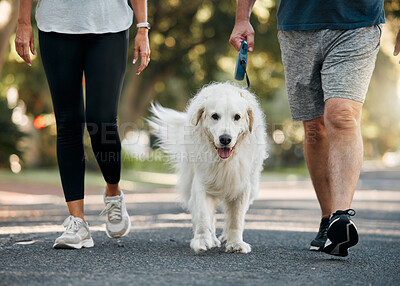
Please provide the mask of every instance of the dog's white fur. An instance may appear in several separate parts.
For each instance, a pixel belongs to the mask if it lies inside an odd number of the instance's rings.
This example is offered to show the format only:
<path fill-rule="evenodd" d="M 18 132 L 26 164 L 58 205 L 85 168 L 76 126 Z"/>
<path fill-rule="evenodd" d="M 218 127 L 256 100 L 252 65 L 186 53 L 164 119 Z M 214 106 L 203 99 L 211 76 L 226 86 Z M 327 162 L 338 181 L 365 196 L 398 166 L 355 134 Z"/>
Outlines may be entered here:
<path fill-rule="evenodd" d="M 222 242 L 226 242 L 226 251 L 247 253 L 251 251 L 250 245 L 243 241 L 244 220 L 247 210 L 259 191 L 259 180 L 264 160 L 267 156 L 267 147 L 265 117 L 255 96 L 247 90 L 228 82 L 226 83 L 214 83 L 203 88 L 190 102 L 185 112 L 179 112 L 171 109 L 165 108 L 158 104 L 152 104 L 151 109 L 153 115 L 148 121 L 159 141 L 160 147 L 170 158 L 178 172 L 180 180 L 178 186 L 179 194 L 184 207 L 188 208 L 192 215 L 194 237 L 191 241 L 190 245 L 193 250 L 197 252 L 220 246 Z M 222 235 L 217 239 L 215 229 L 215 211 L 219 200 L 223 203 L 225 214 L 225 224 Z M 221 146 L 219 138 L 223 133 L 232 136 L 232 142 L 227 146 L 234 147 L 230 156 L 226 160 L 220 157 L 216 148 Z M 219 116 L 218 120 L 211 118 L 214 113 Z M 235 115 L 239 115 L 241 119 L 235 120 Z"/>

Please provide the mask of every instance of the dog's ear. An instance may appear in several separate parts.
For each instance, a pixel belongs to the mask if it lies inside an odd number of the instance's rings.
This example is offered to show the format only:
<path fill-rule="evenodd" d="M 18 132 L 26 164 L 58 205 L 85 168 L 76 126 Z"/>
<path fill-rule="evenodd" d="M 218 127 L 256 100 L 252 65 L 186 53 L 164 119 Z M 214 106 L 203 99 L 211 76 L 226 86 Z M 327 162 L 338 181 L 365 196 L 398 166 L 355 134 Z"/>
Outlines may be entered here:
<path fill-rule="evenodd" d="M 197 117 L 193 118 L 192 123 L 196 126 L 197 126 L 204 112 L 204 108 L 205 107 L 201 108 L 197 111 L 196 116 Z"/>
<path fill-rule="evenodd" d="M 248 119 L 248 124 L 250 133 L 252 132 L 253 128 L 254 118 L 252 109 L 248 109 L 247 111 Z"/>

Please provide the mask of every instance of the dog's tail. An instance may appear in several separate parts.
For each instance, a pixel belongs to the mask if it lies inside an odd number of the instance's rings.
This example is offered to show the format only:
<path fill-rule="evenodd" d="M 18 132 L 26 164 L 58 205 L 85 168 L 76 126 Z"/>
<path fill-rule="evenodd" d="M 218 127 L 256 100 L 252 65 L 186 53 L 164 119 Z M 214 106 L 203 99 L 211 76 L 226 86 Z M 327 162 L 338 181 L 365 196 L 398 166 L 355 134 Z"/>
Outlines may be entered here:
<path fill-rule="evenodd" d="M 168 155 L 172 162 L 175 164 L 179 161 L 179 157 L 184 151 L 185 136 L 184 138 L 185 131 L 184 128 L 186 120 L 186 113 L 177 111 L 167 108 L 162 107 L 159 103 L 151 103 L 150 112 L 151 110 L 152 115 L 147 121 L 152 128 L 151 133 L 157 137 L 157 143 L 162 151 Z"/>
<path fill-rule="evenodd" d="M 146 120 L 152 129 L 151 133 L 157 137 L 156 143 L 164 153 L 168 156 L 169 162 L 176 170 L 180 174 L 184 171 L 187 172 L 188 170 L 186 155 L 185 144 L 191 144 L 192 137 L 190 135 L 185 137 L 185 131 L 188 133 L 184 126 L 189 126 L 186 113 L 177 111 L 167 108 L 162 107 L 159 103 L 151 103 L 150 111 L 153 115 Z M 179 193 L 180 199 L 184 208 L 187 208 L 190 196 L 191 176 L 183 176 L 184 178 L 180 175 L 177 192 Z"/>

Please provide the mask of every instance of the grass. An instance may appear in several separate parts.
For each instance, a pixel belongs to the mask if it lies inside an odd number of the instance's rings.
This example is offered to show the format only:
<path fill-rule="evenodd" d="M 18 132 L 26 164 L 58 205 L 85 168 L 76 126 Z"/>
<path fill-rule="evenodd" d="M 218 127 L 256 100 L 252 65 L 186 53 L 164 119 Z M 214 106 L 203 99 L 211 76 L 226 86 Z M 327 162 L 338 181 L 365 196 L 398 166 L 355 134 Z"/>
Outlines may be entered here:
<path fill-rule="evenodd" d="M 286 177 L 290 175 L 294 175 L 301 178 L 309 178 L 309 173 L 307 168 L 305 164 L 303 164 L 295 167 L 281 168 L 268 168 L 264 169 L 262 176 L 263 178 L 274 177 L 278 177 L 278 178 L 282 177 Z"/>
<path fill-rule="evenodd" d="M 53 168 L 49 169 L 25 169 L 16 175 L 9 170 L 3 169 L 0 170 L 0 180 L 18 182 L 24 182 L 37 183 L 51 185 L 59 185 L 61 181 L 60 178 L 59 173 L 57 168 Z M 86 186 L 101 186 L 104 184 L 101 174 L 94 172 L 86 172 L 85 181 Z"/>
<path fill-rule="evenodd" d="M 128 170 L 146 171 L 150 172 L 169 173 L 173 173 L 174 171 L 170 164 L 168 164 L 168 160 L 165 154 L 158 149 L 155 149 L 150 158 L 144 159 L 139 159 L 132 156 L 125 152 L 122 153 L 122 163 L 123 169 Z"/>
<path fill-rule="evenodd" d="M 55 167 L 48 169 L 23 169 L 19 174 L 15 174 L 7 169 L 0 169 L 0 181 L 25 182 L 52 185 L 60 185 L 60 178 L 58 169 Z M 161 168 L 155 168 L 155 170 L 149 167 L 152 164 L 148 164 L 145 168 L 123 168 L 121 179 L 127 181 L 148 185 L 171 186 L 170 182 L 163 183 L 158 180 L 157 182 L 149 181 L 147 176 L 143 176 L 144 173 L 149 172 L 155 172 L 149 175 L 157 176 L 157 173 L 164 174 L 170 174 L 171 170 L 166 171 Z M 304 164 L 299 167 L 265 169 L 262 175 L 263 180 L 285 180 L 290 175 L 294 175 L 298 178 L 309 178 L 308 171 Z M 85 185 L 99 187 L 104 186 L 104 180 L 100 172 L 98 172 L 87 170 L 85 177 Z"/>
<path fill-rule="evenodd" d="M 25 169 L 16 175 L 9 170 L 5 169 L 0 169 L 0 181 L 23 182 L 30 183 L 43 184 L 53 186 L 59 186 L 61 182 L 60 176 L 57 168 L 47 169 Z M 171 186 L 170 180 L 164 183 L 157 178 L 153 180 L 148 178 L 159 174 L 171 174 L 169 173 L 159 173 L 155 172 L 154 174 L 149 172 L 147 176 L 142 175 L 147 172 L 123 169 L 121 176 L 122 181 L 138 183 L 144 186 L 148 185 L 167 186 Z M 90 187 L 103 187 L 105 183 L 102 175 L 99 170 L 98 172 L 87 170 L 85 173 L 85 186 Z"/>

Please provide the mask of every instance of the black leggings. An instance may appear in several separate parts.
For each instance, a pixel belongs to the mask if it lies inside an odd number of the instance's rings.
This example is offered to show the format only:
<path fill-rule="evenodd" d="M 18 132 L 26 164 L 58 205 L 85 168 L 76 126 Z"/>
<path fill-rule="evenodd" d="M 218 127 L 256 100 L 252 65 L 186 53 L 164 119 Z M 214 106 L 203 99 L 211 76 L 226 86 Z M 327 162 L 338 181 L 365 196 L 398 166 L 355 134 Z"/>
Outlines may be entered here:
<path fill-rule="evenodd" d="M 52 98 L 57 128 L 57 158 L 66 202 L 83 199 L 84 192 L 85 157 L 84 153 L 83 136 L 86 122 L 87 128 L 90 135 L 93 151 L 106 183 L 115 184 L 120 181 L 121 161 L 121 146 L 118 132 L 117 121 L 118 104 L 122 86 L 127 60 L 128 38 L 128 30 L 117 33 L 95 34 L 65 34 L 39 31 L 40 51 Z M 83 84 L 86 89 L 86 99 L 84 105 L 83 90 Z M 86 78 L 83 83 L 83 72 Z"/>

